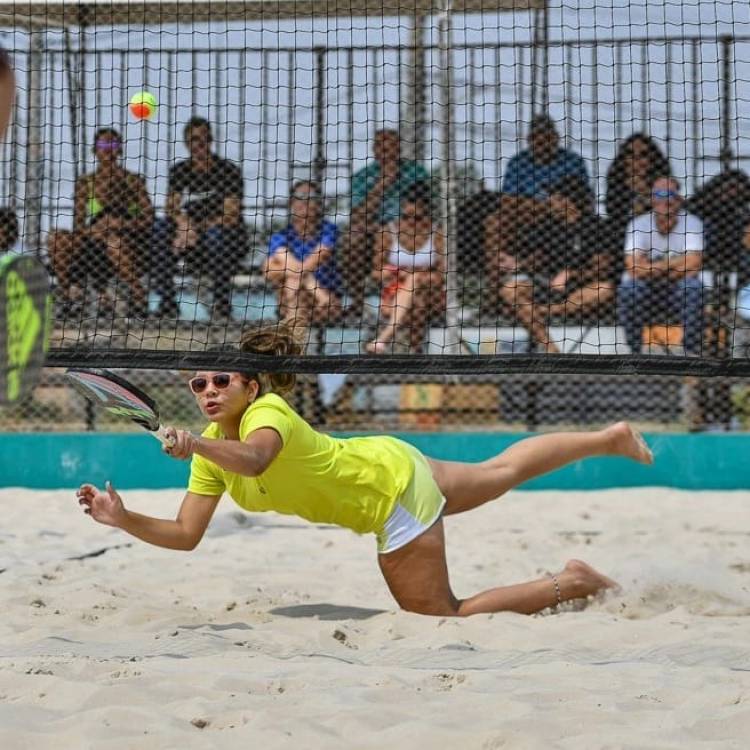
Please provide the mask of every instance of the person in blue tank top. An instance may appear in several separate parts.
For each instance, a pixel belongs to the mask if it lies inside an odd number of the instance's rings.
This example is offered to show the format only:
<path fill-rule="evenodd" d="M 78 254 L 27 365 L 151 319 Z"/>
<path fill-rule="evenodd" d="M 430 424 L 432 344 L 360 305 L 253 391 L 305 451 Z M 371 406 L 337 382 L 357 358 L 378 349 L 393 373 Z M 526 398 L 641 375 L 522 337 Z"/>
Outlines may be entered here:
<path fill-rule="evenodd" d="M 341 313 L 342 286 L 335 258 L 338 230 L 335 224 L 323 218 L 323 202 L 318 185 L 311 181 L 300 181 L 292 186 L 289 202 L 290 215 L 289 223 L 285 229 L 272 235 L 269 243 L 268 256 L 264 268 L 267 277 L 277 290 L 280 318 L 303 327 L 313 323 L 323 323 L 338 318 Z"/>

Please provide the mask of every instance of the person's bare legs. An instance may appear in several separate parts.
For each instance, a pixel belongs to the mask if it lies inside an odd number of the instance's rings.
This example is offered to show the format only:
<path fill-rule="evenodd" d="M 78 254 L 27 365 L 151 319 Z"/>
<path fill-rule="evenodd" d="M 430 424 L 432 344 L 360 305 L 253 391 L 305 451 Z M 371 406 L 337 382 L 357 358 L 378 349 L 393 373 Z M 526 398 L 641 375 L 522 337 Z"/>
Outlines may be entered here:
<path fill-rule="evenodd" d="M 278 251 L 267 259 L 264 270 L 267 278 L 277 289 L 279 304 L 279 317 L 283 320 L 295 318 L 308 319 L 310 316 L 305 303 L 309 301 L 307 293 L 302 294 L 302 282 L 303 278 L 301 262 L 287 251 Z"/>
<path fill-rule="evenodd" d="M 410 349 L 411 353 L 420 353 L 424 344 L 427 327 L 431 317 L 440 315 L 444 308 L 444 290 L 442 278 L 435 278 L 435 273 L 431 271 L 420 271 L 415 274 L 415 294 L 410 317 L 408 323 Z"/>
<path fill-rule="evenodd" d="M 320 286 L 313 273 L 303 274 L 302 285 L 303 291 L 307 292 L 310 309 L 309 313 L 310 321 L 319 324 L 325 324 L 340 319 L 343 310 L 340 298 L 330 290 Z"/>
<path fill-rule="evenodd" d="M 587 597 L 604 589 L 616 586 L 614 582 L 585 563 L 577 560 L 570 560 L 562 570 L 554 576 L 514 585 L 493 588 L 464 599 L 458 599 L 451 590 L 445 552 L 445 542 L 442 518 L 424 533 L 402 548 L 391 553 L 377 555 L 381 571 L 394 598 L 402 609 L 420 614 L 440 616 L 467 616 L 480 613 L 511 611 L 523 614 L 531 614 L 558 604 L 558 588 L 560 602 Z"/>
<path fill-rule="evenodd" d="M 592 284 L 578 288 L 572 291 L 563 302 L 551 304 L 549 310 L 550 315 L 562 316 L 575 319 L 610 302 L 614 298 L 615 290 L 614 285 L 608 282 L 601 282 L 596 285 Z"/>
<path fill-rule="evenodd" d="M 340 255 L 342 272 L 350 298 L 350 303 L 348 311 L 351 316 L 358 319 L 363 316 L 366 289 L 369 276 L 372 269 L 373 235 L 382 228 L 374 222 L 369 222 L 360 207 L 352 212 L 351 220 L 348 232 L 342 232 L 342 246 Z"/>
<path fill-rule="evenodd" d="M 411 283 L 405 280 L 404 285 L 398 287 L 393 297 L 393 301 L 383 309 L 385 320 L 379 328 L 374 340 L 367 345 L 366 350 L 373 353 L 382 353 L 394 339 L 398 331 L 406 325 L 414 304 L 415 292 Z"/>
<path fill-rule="evenodd" d="M 638 432 L 626 422 L 620 422 L 598 431 L 554 433 L 539 435 L 519 441 L 494 458 L 478 463 L 447 462 L 429 459 L 434 478 L 446 500 L 444 515 L 464 512 L 499 497 L 517 485 L 571 463 L 593 456 L 622 456 L 647 465 L 653 462 L 653 456 Z"/>
<path fill-rule="evenodd" d="M 129 287 L 134 302 L 140 306 L 145 306 L 147 302 L 147 296 L 139 277 L 135 260 L 135 252 L 131 244 L 126 238 L 115 232 L 108 232 L 102 237 L 105 243 L 107 256 L 114 267 L 117 275 Z"/>
<path fill-rule="evenodd" d="M 500 289 L 501 300 L 512 309 L 513 314 L 521 325 L 528 331 L 533 342 L 542 344 L 547 353 L 559 353 L 559 348 L 551 341 L 549 332 L 544 316 L 539 314 L 539 307 L 535 302 L 533 296 L 533 285 L 531 281 L 525 280 L 515 280 L 504 283 Z"/>
<path fill-rule="evenodd" d="M 50 232 L 48 240 L 48 251 L 50 260 L 63 300 L 68 301 L 72 299 L 72 280 L 70 276 L 70 268 L 76 254 L 76 245 L 73 233 L 66 230 L 59 230 Z"/>

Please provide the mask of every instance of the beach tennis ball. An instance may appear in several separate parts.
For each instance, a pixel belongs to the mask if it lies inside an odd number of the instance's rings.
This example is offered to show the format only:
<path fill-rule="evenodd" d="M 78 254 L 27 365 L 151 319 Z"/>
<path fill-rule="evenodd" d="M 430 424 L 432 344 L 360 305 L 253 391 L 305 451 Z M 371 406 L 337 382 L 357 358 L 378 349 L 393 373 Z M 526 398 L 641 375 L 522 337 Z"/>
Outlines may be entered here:
<path fill-rule="evenodd" d="M 145 91 L 141 91 L 133 95 L 130 101 L 129 107 L 132 114 L 137 120 L 146 119 L 151 119 L 155 113 L 157 108 L 157 101 L 153 94 Z"/>

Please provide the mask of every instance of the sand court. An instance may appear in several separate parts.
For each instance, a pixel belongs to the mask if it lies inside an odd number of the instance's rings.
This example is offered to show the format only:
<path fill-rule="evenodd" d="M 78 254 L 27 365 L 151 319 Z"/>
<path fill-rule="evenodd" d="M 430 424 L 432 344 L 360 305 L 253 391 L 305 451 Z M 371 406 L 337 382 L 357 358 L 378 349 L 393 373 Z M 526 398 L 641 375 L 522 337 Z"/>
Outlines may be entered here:
<path fill-rule="evenodd" d="M 0 746 L 10 748 L 287 748 L 411 748 L 426 742 L 437 748 L 745 748 L 750 721 L 750 527 L 746 519 L 750 493 L 652 489 L 593 492 L 518 492 L 466 515 L 445 519 L 449 560 L 457 595 L 528 579 L 578 556 L 620 581 L 622 592 L 535 618 L 512 614 L 482 615 L 461 621 L 423 617 L 397 611 L 377 568 L 374 539 L 273 514 L 246 515 L 225 497 L 201 545 L 191 553 L 166 551 L 134 541 L 119 531 L 95 524 L 78 509 L 73 492 L 1 489 L 0 551 Z M 173 518 L 182 491 L 122 492 L 128 508 Z"/>

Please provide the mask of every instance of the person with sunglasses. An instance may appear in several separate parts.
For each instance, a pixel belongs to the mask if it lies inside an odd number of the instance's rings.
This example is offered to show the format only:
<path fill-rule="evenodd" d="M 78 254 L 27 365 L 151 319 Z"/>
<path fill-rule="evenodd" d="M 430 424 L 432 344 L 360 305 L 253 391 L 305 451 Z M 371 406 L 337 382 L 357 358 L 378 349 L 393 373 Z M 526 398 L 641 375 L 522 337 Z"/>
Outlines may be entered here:
<path fill-rule="evenodd" d="M 699 218 L 685 210 L 679 182 L 672 177 L 660 176 L 653 182 L 651 194 L 652 211 L 632 219 L 626 232 L 625 269 L 622 282 L 618 290 L 617 305 L 618 322 L 624 328 L 629 349 L 635 354 L 640 353 L 643 345 L 643 328 L 651 322 L 669 322 L 670 316 L 678 317 L 684 327 L 683 348 L 688 356 L 697 356 L 701 352 L 704 324 L 704 288 L 701 274 L 703 262 L 704 234 L 703 224 Z"/>
<path fill-rule="evenodd" d="M 635 132 L 618 145 L 615 157 L 607 172 L 605 203 L 606 212 L 612 233 L 620 248 L 624 247 L 626 230 L 629 223 L 633 218 L 651 211 L 651 193 L 653 182 L 657 177 L 671 175 L 670 165 L 655 139 L 642 132 Z"/>
<path fill-rule="evenodd" d="M 82 292 L 90 278 L 99 295 L 99 314 L 113 314 L 114 304 L 109 287 L 113 275 L 125 283 L 130 290 L 129 315 L 143 318 L 146 314 L 147 294 L 140 277 L 145 250 L 148 246 L 153 219 L 153 209 L 143 177 L 124 168 L 121 163 L 123 142 L 119 132 L 112 128 L 101 128 L 95 132 L 93 150 L 98 165 L 94 171 L 79 178 L 75 185 L 73 231 L 58 230 L 51 233 L 48 239 L 50 260 L 57 280 L 63 315 L 67 315 L 82 304 Z"/>
<path fill-rule="evenodd" d="M 264 273 L 277 290 L 280 318 L 304 329 L 312 323 L 323 323 L 335 320 L 340 316 L 342 309 L 342 285 L 335 258 L 338 233 L 337 226 L 323 217 L 323 203 L 317 183 L 309 181 L 299 181 L 292 186 L 289 201 L 289 223 L 285 229 L 272 235 L 270 239 L 267 259 L 264 265 Z"/>
<path fill-rule="evenodd" d="M 408 341 L 408 352 L 419 352 L 423 345 L 426 325 L 431 315 L 439 314 L 444 306 L 444 279 L 446 267 L 444 232 L 434 223 L 432 215 L 432 198 L 429 183 L 417 183 L 407 193 L 402 204 L 400 217 L 376 237 L 373 277 L 381 286 L 380 323 L 374 339 L 365 346 L 368 352 L 377 354 L 392 352 L 402 331 Z"/>
<path fill-rule="evenodd" d="M 200 437 L 169 426 L 175 445 L 166 449 L 170 457 L 192 461 L 188 488 L 175 520 L 158 519 L 128 510 L 119 494 L 108 484 L 104 492 L 91 484 L 82 484 L 77 493 L 78 502 L 95 521 L 121 529 L 148 543 L 177 550 L 193 550 L 200 541 L 225 491 L 244 510 L 254 512 L 272 511 L 375 535 L 379 565 L 391 594 L 402 609 L 426 615 L 459 616 L 504 611 L 530 614 L 571 599 L 584 598 L 615 584 L 582 561 L 571 560 L 556 574 L 521 584 L 493 588 L 466 598 L 456 598 L 449 584 L 443 517 L 468 512 L 502 495 L 522 482 L 591 456 L 620 456 L 650 465 L 653 456 L 638 433 L 623 421 L 600 431 L 547 434 L 521 440 L 496 457 L 474 464 L 433 460 L 403 441 L 386 435 L 337 438 L 317 431 L 290 406 L 285 397 L 294 389 L 295 377 L 289 373 L 198 371 L 189 383 L 201 412 L 210 423 Z M 302 349 L 289 325 L 252 326 L 243 336 L 240 350 L 257 355 L 298 356 Z"/>

